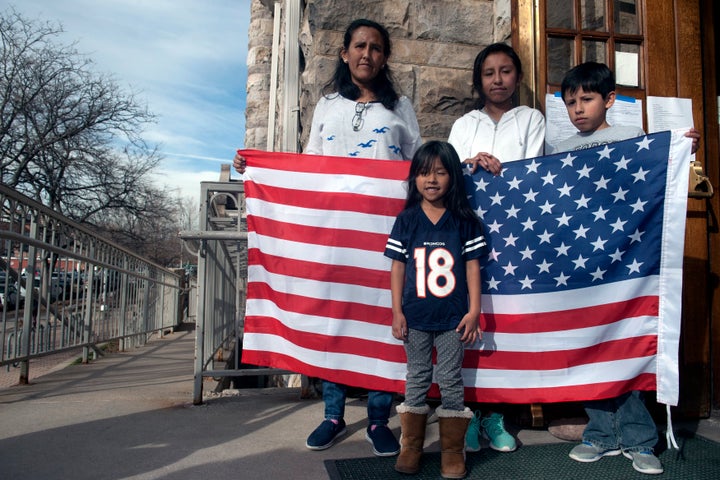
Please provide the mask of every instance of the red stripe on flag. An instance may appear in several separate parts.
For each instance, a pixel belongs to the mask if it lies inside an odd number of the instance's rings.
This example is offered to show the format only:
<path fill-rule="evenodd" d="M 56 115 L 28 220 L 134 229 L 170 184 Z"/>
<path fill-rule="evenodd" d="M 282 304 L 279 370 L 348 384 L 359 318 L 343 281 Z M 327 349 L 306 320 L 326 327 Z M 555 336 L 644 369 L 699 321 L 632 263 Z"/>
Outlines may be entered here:
<path fill-rule="evenodd" d="M 390 326 L 392 319 L 391 310 L 387 308 L 351 302 L 345 302 L 309 297 L 287 293 L 280 294 L 272 289 L 267 283 L 251 282 L 248 286 L 249 298 L 261 300 L 271 300 L 280 310 L 305 315 L 336 319 L 354 320 L 374 324 Z"/>
<path fill-rule="evenodd" d="M 593 363 L 652 356 L 655 354 L 657 346 L 657 335 L 652 335 L 609 341 L 583 348 L 536 352 L 466 350 L 463 362 L 463 368 L 473 368 L 511 370 L 555 370 L 569 368 Z"/>
<path fill-rule="evenodd" d="M 269 152 L 248 149 L 237 152 L 246 157 L 248 167 L 255 167 L 290 172 L 300 172 L 345 175 L 356 175 L 371 178 L 384 179 L 402 181 L 407 178 L 410 162 L 405 161 L 382 160 L 359 158 L 354 158 L 350 161 L 345 157 L 338 157 L 315 155 Z"/>
<path fill-rule="evenodd" d="M 359 212 L 394 217 L 402 210 L 405 201 L 401 199 L 395 199 L 356 193 L 308 191 L 297 188 L 288 188 L 260 185 L 252 181 L 245 181 L 244 186 L 245 192 L 248 198 L 260 198 L 279 205 L 286 205 L 318 210 Z"/>
<path fill-rule="evenodd" d="M 314 332 L 307 332 L 293 329 L 274 318 L 257 316 L 259 317 L 248 317 L 252 324 L 251 328 L 246 329 L 246 333 L 265 334 L 277 335 L 302 348 L 324 352 L 354 355 L 398 363 L 406 363 L 406 357 L 403 345 L 383 343 L 356 337 L 344 336 Z"/>
<path fill-rule="evenodd" d="M 284 369 L 299 373 L 306 372 L 313 372 L 306 374 L 329 381 L 347 385 L 351 385 L 374 390 L 403 393 L 405 381 L 391 379 L 344 370 L 324 368 L 308 364 L 296 358 L 280 353 L 263 351 L 249 350 L 243 352 L 243 363 L 262 366 Z"/>
<path fill-rule="evenodd" d="M 480 323 L 483 330 L 501 333 L 522 333 L 549 332 L 591 327 L 610 324 L 626 318 L 649 316 L 657 317 L 659 309 L 659 301 L 657 296 L 645 296 L 618 302 L 591 306 L 575 309 L 547 312 L 511 314 L 482 313 L 480 317 Z"/>
<path fill-rule="evenodd" d="M 388 238 L 387 234 L 383 234 L 336 228 L 326 228 L 287 223 L 253 215 L 248 215 L 247 220 L 249 231 L 253 231 L 260 235 L 278 238 L 285 240 L 316 245 L 321 245 L 325 247 L 333 247 L 352 248 L 382 253 Z"/>
<path fill-rule="evenodd" d="M 534 388 L 481 388 L 465 386 L 465 400 L 473 402 L 502 403 L 546 403 L 569 402 L 607 398 L 613 398 L 632 390 L 649 391 L 654 391 L 656 387 L 656 375 L 648 373 L 644 373 L 625 381 L 621 381 L 552 387 Z M 435 384 L 431 390 L 433 396 L 439 395 Z"/>
<path fill-rule="evenodd" d="M 305 261 L 266 254 L 257 249 L 249 249 L 248 254 L 248 265 L 262 265 L 268 271 L 275 274 L 333 283 L 349 284 L 373 288 L 388 289 L 390 284 L 390 271 L 380 271 L 358 267 L 344 266 Z"/>

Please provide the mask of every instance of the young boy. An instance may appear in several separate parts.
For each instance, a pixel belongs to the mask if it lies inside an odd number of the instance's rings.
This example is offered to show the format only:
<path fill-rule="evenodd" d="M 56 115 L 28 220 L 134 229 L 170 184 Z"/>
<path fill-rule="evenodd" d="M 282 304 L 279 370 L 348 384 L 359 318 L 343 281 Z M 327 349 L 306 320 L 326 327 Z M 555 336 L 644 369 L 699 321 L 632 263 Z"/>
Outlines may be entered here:
<path fill-rule="evenodd" d="M 643 401 L 642 392 L 632 391 L 615 398 L 584 402 L 589 421 L 583 433 L 583 442 L 573 448 L 569 455 L 573 459 L 580 462 L 594 462 L 605 456 L 615 456 L 621 453 L 633 461 L 633 468 L 641 473 L 658 474 L 663 472 L 662 464 L 652 451 L 658 440 L 657 428 Z M 557 145 L 552 153 L 584 149 L 640 136 L 645 134 L 641 127 L 609 126 L 605 115 L 615 100 L 615 76 L 606 65 L 594 62 L 586 62 L 573 68 L 566 74 L 561 85 L 562 96 L 570 119 L 579 132 Z"/>
<path fill-rule="evenodd" d="M 595 462 L 603 457 L 622 454 L 633 461 L 633 469 L 646 474 L 659 474 L 663 472 L 662 464 L 652 451 L 658 440 L 657 428 L 643 401 L 643 392 L 631 391 L 614 398 L 585 402 L 585 411 L 590 419 L 583 433 L 583 442 L 572 449 L 569 457 L 580 462 Z M 579 132 L 555 146 L 550 153 L 558 153 L 589 148 L 645 135 L 640 127 L 610 126 L 606 118 L 607 111 L 615 101 L 615 78 L 611 70 L 604 64 L 593 62 L 585 62 L 568 71 L 561 85 L 562 96 L 572 123 Z M 691 153 L 698 151 L 700 133 L 692 128 L 684 135 L 692 139 Z"/>
<path fill-rule="evenodd" d="M 575 150 L 580 150 L 645 135 L 643 128 L 627 126 L 612 126 L 608 124 L 606 117 L 607 110 L 613 105 L 616 98 L 614 73 L 604 64 L 593 62 L 586 62 L 575 67 L 568 71 L 563 80 L 561 87 L 562 97 L 567 109 L 570 120 L 579 131 L 574 135 L 554 146 L 551 153 L 557 153 Z"/>

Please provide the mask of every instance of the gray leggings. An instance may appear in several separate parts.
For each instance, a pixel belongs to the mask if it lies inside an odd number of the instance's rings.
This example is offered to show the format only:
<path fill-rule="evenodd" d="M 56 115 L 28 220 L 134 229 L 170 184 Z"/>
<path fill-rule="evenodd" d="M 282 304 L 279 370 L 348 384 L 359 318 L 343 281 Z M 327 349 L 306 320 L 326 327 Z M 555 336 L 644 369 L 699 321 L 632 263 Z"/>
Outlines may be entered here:
<path fill-rule="evenodd" d="M 460 339 L 461 334 L 454 330 L 438 331 L 425 331 L 409 329 L 408 336 L 405 346 L 407 358 L 407 370 L 405 396 L 405 405 L 413 407 L 420 407 L 426 405 L 426 397 L 433 379 L 432 351 L 434 346 L 437 353 L 436 357 L 435 377 L 440 389 L 442 406 L 444 409 L 460 411 L 464 410 L 464 387 L 461 373 L 464 347 Z"/>

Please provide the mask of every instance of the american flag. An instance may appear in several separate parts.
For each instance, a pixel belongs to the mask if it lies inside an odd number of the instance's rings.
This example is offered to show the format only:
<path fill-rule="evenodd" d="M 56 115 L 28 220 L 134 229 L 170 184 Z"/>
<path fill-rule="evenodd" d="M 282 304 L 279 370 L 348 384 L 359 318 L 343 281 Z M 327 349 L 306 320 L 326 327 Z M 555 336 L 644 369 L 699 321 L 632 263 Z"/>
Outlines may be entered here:
<path fill-rule="evenodd" d="M 681 280 L 690 142 L 679 132 L 664 132 L 596 148 L 507 163 L 499 177 L 481 171 L 466 177 L 472 204 L 485 224 L 490 253 L 483 263 L 482 340 L 466 350 L 463 372 L 467 401 L 522 403 L 544 403 L 606 398 L 632 389 L 657 390 L 657 401 L 676 406 L 678 394 L 677 354 L 680 328 Z M 404 205 L 407 162 L 271 153 L 247 150 L 248 167 L 245 176 L 248 222 L 248 296 L 243 343 L 244 363 L 277 367 L 354 386 L 404 392 L 405 356 L 403 345 L 390 334 L 389 260 L 381 254 L 395 217 Z"/>

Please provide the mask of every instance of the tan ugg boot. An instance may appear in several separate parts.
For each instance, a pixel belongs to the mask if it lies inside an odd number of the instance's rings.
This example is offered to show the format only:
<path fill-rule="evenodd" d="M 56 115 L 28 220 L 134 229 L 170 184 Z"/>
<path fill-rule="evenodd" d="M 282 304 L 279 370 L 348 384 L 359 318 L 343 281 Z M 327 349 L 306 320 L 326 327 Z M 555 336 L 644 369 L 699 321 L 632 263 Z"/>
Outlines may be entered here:
<path fill-rule="evenodd" d="M 410 474 L 414 474 L 418 472 L 420 467 L 420 459 L 422 454 L 428 413 L 430 409 L 427 405 L 420 407 L 410 407 L 402 403 L 396 407 L 401 423 L 401 434 L 400 438 L 401 450 L 395 465 L 395 470 L 402 473 Z"/>
<path fill-rule="evenodd" d="M 464 478 L 467 473 L 465 463 L 465 437 L 468 426 L 473 414 L 469 407 L 462 411 L 449 410 L 438 407 L 436 410 L 439 420 L 440 439 L 441 447 L 441 477 L 448 479 L 457 479 Z"/>

